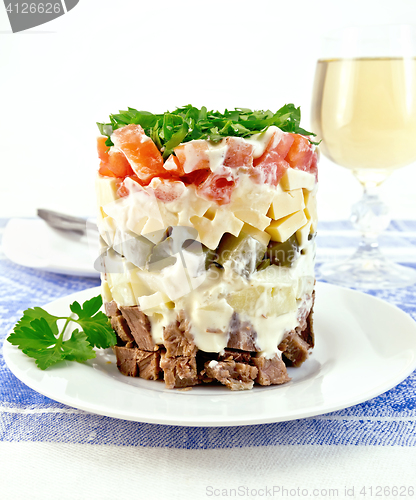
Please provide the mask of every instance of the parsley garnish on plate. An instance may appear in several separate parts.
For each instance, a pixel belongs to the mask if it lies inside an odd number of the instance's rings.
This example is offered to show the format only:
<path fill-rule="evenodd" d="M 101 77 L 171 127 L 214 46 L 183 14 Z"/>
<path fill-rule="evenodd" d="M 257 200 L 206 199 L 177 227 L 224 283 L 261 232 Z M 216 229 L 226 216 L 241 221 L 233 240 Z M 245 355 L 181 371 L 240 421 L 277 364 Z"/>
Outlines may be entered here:
<path fill-rule="evenodd" d="M 16 325 L 13 332 L 7 339 L 11 344 L 16 346 L 29 356 L 35 359 L 37 366 L 43 370 L 61 360 L 65 360 L 82 362 L 97 357 L 93 347 L 106 348 L 116 344 L 116 336 L 111 326 L 109 318 L 99 310 L 102 305 L 102 298 L 100 295 L 84 302 L 82 306 L 76 301 L 69 306 L 73 315 L 61 317 L 51 315 L 46 311 L 39 307 L 32 308 L 25 310 L 23 316 Z M 72 331 L 69 337 L 65 335 L 68 326 L 71 322 L 76 323 L 78 327 Z M 64 327 L 59 331 L 57 320 L 65 320 Z"/>
<path fill-rule="evenodd" d="M 208 111 L 206 107 L 199 109 L 190 105 L 178 108 L 174 111 L 156 115 L 146 111 L 139 111 L 133 108 L 129 108 L 125 111 L 110 115 L 110 123 L 97 123 L 101 134 L 108 137 L 106 143 L 109 147 L 113 145 L 110 137 L 113 131 L 129 124 L 140 124 L 147 135 L 152 139 L 162 153 L 165 160 L 179 144 L 193 140 L 202 139 L 218 142 L 225 137 L 232 136 L 247 138 L 254 134 L 262 132 L 272 125 L 279 127 L 282 131 L 311 136 L 316 135 L 300 128 L 300 107 L 296 107 L 292 104 L 287 104 L 274 113 L 269 110 L 265 111 L 255 111 L 245 108 L 237 108 L 233 110 L 226 110 L 222 113 L 215 111 Z"/>

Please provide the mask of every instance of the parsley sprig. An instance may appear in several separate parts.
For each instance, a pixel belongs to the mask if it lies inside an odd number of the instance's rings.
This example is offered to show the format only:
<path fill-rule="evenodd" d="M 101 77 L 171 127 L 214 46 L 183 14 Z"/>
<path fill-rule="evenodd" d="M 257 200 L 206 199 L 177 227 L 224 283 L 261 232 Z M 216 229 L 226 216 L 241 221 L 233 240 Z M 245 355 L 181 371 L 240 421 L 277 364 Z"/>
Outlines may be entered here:
<path fill-rule="evenodd" d="M 76 301 L 69 306 L 73 315 L 61 317 L 52 315 L 40 307 L 31 308 L 24 311 L 23 316 L 16 325 L 13 332 L 7 339 L 11 344 L 16 346 L 29 356 L 35 359 L 37 366 L 43 370 L 61 360 L 65 360 L 82 362 L 97 357 L 93 347 L 106 348 L 116 344 L 116 337 L 107 316 L 99 310 L 102 305 L 102 299 L 100 295 L 84 302 L 82 306 Z M 64 340 L 68 325 L 72 322 L 76 323 L 79 328 L 74 329 L 68 339 Z M 57 324 L 58 320 L 66 320 L 63 328 L 60 332 Z"/>
<path fill-rule="evenodd" d="M 182 143 L 198 139 L 206 139 L 217 142 L 227 136 L 248 137 L 254 134 L 262 132 L 273 125 L 286 132 L 298 133 L 303 135 L 314 136 L 313 132 L 308 132 L 300 127 L 300 107 L 296 107 L 292 104 L 287 104 L 274 113 L 269 110 L 265 111 L 255 111 L 245 108 L 237 108 L 233 110 L 226 110 L 222 113 L 215 111 L 208 111 L 206 107 L 199 109 L 190 105 L 178 108 L 174 111 L 156 115 L 146 111 L 139 111 L 133 108 L 129 108 L 125 111 L 110 115 L 110 123 L 97 123 L 100 133 L 107 137 L 106 145 L 110 147 L 113 143 L 110 137 L 113 131 L 129 124 L 140 124 L 148 136 L 152 139 L 163 154 L 164 160 L 170 155 L 175 147 Z"/>

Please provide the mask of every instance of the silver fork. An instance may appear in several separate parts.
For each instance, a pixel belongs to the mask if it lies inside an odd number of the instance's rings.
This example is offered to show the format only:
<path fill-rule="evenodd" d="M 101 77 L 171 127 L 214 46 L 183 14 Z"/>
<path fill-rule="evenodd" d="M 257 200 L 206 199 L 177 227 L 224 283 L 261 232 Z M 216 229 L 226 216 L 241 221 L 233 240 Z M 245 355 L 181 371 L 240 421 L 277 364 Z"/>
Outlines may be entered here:
<path fill-rule="evenodd" d="M 73 216 L 58 212 L 46 209 L 37 209 L 37 216 L 44 220 L 47 224 L 55 229 L 72 232 L 82 235 L 87 234 L 87 219 L 85 218 Z M 96 228 L 89 224 L 88 226 L 88 230 Z"/>

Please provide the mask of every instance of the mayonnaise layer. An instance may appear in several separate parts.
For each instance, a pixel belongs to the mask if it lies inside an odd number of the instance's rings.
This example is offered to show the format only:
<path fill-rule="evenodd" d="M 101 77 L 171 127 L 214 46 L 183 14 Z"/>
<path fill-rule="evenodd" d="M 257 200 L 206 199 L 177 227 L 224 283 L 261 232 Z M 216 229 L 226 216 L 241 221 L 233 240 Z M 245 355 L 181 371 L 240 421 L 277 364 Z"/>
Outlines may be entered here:
<path fill-rule="evenodd" d="M 103 274 L 103 296 L 106 301 L 115 300 L 119 306 L 138 305 L 148 316 L 151 323 L 151 331 L 154 343 L 163 344 L 163 329 L 175 321 L 179 312 L 183 310 L 189 322 L 198 349 L 209 352 L 221 352 L 227 345 L 229 324 L 234 311 L 238 313 L 241 321 L 250 322 L 257 333 L 257 344 L 263 355 L 271 358 L 277 351 L 277 347 L 286 333 L 299 326 L 299 307 L 310 309 L 314 282 L 314 263 L 315 243 L 310 241 L 296 261 L 289 267 L 280 267 L 272 265 L 262 271 L 253 273 L 249 280 L 233 271 L 228 264 L 223 270 L 212 266 L 206 271 L 201 271 L 201 265 L 184 266 L 179 255 L 175 264 L 156 272 L 143 271 L 133 265 L 120 256 L 112 257 L 119 260 L 120 272 Z M 183 261 L 187 264 L 191 260 L 184 250 Z"/>

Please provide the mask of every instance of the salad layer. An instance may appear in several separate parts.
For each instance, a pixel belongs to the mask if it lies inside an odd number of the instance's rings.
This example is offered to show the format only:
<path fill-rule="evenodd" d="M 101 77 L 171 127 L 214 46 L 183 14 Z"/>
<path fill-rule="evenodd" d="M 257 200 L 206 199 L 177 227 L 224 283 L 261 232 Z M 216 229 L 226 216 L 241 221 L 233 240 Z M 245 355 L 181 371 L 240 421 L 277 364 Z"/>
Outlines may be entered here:
<path fill-rule="evenodd" d="M 135 307 L 146 316 L 153 344 L 166 350 L 166 332 L 182 318 L 186 319 L 189 331 L 197 350 L 207 353 L 226 353 L 236 324 L 249 330 L 254 340 L 249 352 L 270 360 L 281 356 L 282 342 L 291 333 L 303 328 L 313 306 L 315 242 L 316 223 L 317 153 L 313 144 L 303 135 L 284 131 L 272 125 L 262 132 L 244 137 L 226 136 L 217 140 L 197 139 L 178 144 L 167 156 L 138 123 L 120 126 L 107 137 L 98 138 L 100 167 L 97 179 L 98 223 L 103 249 L 101 260 L 103 297 L 106 304 L 114 303 L 118 308 Z"/>

